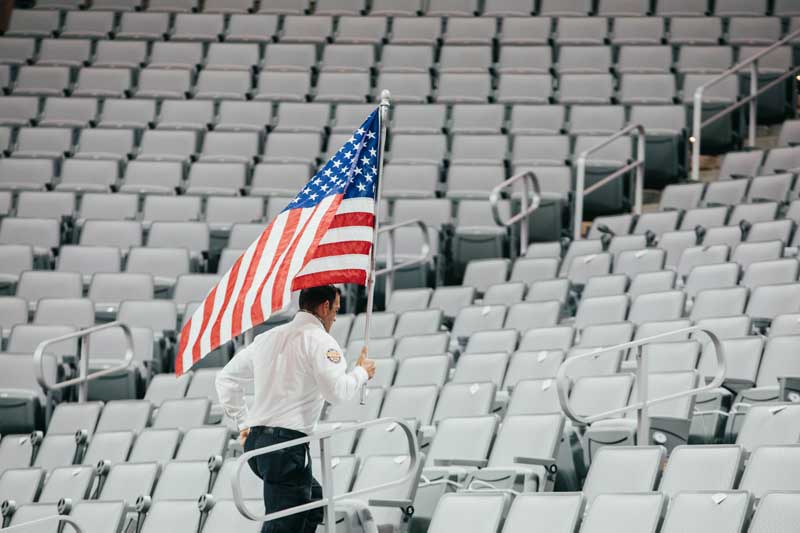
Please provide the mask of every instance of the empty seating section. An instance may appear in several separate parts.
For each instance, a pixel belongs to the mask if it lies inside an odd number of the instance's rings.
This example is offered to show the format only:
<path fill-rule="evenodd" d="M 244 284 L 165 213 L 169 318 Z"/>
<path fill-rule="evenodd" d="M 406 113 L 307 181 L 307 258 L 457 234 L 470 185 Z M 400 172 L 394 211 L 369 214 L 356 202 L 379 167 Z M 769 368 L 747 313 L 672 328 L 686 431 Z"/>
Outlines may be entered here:
<path fill-rule="evenodd" d="M 422 464 L 407 485 L 337 503 L 336 531 L 520 533 L 524 531 L 767 533 L 800 523 L 800 362 L 800 181 L 800 124 L 793 76 L 758 100 L 759 136 L 767 123 L 770 138 L 745 150 L 746 106 L 703 130 L 703 146 L 720 166 L 699 182 L 687 180 L 694 90 L 800 27 L 800 3 L 790 0 L 38 0 L 13 11 L 0 41 L 0 504 L 0 529 L 60 513 L 76 519 L 85 531 L 257 531 L 235 508 L 231 482 L 241 448 L 236 425 L 223 413 L 214 387 L 216 372 L 244 342 L 227 343 L 182 377 L 172 373 L 182 325 L 211 289 L 316 170 L 346 142 L 388 88 L 392 96 L 379 222 L 424 221 L 433 250 L 431 262 L 396 271 L 391 295 L 379 280 L 368 348 L 378 367 L 363 406 L 357 400 L 325 408 L 318 430 L 386 417 L 403 418 L 416 430 Z M 642 214 L 625 213 L 633 196 L 621 180 L 588 197 L 585 239 L 567 239 L 579 155 L 631 123 L 646 127 L 645 188 L 659 190 Z M 409 460 L 403 435 L 393 424 L 338 435 L 331 441 L 336 494 L 392 481 L 404 472 Z M 702 332 L 670 334 L 641 347 L 590 355 L 601 349 L 690 327 L 708 328 L 721 339 L 727 362 L 723 387 L 649 407 L 650 439 L 639 443 L 635 411 L 580 426 L 562 414 L 557 374 L 570 358 L 564 394 L 577 414 L 586 416 L 636 404 L 640 387 L 634 373 L 645 357 L 649 398 L 682 392 L 709 382 L 718 370 L 713 346 Z M 42 341 L 116 319 L 131 328 L 134 357 L 130 366 L 92 381 L 83 404 L 72 389 L 44 394 L 37 377 L 53 382 L 77 376 L 79 358 L 90 357 L 90 371 L 117 366 L 126 354 L 121 328 L 98 330 L 87 341 L 51 343 L 37 369 L 32 355 Z M 527 169 L 536 173 L 542 201 L 528 222 L 531 242 L 521 254 L 518 228 L 498 225 L 489 201 L 495 186 Z M 331 332 L 352 364 L 366 342 L 363 294 L 345 287 L 343 308 Z M 587 159 L 587 186 L 637 158 L 635 138 L 621 138 Z M 749 94 L 751 73 L 745 69 L 705 90 L 704 119 Z M 760 59 L 756 83 L 764 85 L 798 64 L 797 39 Z M 394 255 L 410 259 L 423 243 L 416 228 L 395 230 Z M 250 509 L 261 510 L 261 482 L 245 466 L 240 482 Z M 501 219 L 520 211 L 520 192 L 514 191 L 496 202 Z M 376 261 L 384 267 L 387 243 L 380 237 Z M 312 444 L 313 467 L 319 477 L 320 447 Z"/>

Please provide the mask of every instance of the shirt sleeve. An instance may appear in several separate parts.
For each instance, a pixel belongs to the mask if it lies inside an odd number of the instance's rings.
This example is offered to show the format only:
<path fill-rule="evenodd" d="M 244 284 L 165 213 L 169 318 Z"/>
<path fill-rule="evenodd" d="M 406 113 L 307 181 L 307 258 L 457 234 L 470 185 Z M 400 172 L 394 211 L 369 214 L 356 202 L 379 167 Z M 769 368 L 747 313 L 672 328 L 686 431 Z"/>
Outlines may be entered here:
<path fill-rule="evenodd" d="M 336 341 L 327 335 L 323 336 L 313 336 L 304 343 L 316 381 L 324 399 L 332 404 L 340 403 L 354 397 L 369 378 L 365 370 L 359 366 L 347 373 L 347 364 L 341 349 Z"/>
<path fill-rule="evenodd" d="M 241 350 L 218 372 L 215 382 L 216 388 L 220 402 L 226 414 L 237 423 L 240 430 L 247 428 L 246 420 L 248 412 L 244 398 L 247 385 L 253 382 L 254 376 L 252 357 L 257 343 L 253 343 Z"/>

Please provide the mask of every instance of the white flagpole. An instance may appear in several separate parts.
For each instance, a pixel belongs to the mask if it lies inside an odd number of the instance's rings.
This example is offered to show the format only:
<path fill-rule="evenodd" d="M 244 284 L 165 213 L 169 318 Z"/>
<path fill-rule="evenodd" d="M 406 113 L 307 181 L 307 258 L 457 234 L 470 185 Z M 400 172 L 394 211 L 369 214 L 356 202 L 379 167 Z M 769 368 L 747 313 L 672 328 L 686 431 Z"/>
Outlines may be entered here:
<path fill-rule="evenodd" d="M 381 95 L 379 118 L 380 133 L 379 148 L 379 154 L 374 213 L 374 223 L 369 272 L 367 279 L 367 298 L 365 324 L 364 347 L 368 347 L 370 335 L 370 324 L 373 311 L 376 262 L 378 239 L 380 210 L 383 176 L 384 154 L 391 102 L 391 96 L 389 90 L 382 90 Z M 360 391 L 360 404 L 364 405 L 366 401 L 366 383 Z"/>

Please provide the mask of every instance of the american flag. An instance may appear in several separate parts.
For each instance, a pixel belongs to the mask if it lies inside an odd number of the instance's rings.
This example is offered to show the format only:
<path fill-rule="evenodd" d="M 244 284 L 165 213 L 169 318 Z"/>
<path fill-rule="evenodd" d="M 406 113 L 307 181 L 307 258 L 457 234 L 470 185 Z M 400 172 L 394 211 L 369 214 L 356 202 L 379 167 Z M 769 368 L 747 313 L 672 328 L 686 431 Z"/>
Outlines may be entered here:
<path fill-rule="evenodd" d="M 288 307 L 292 291 L 325 284 L 342 283 L 366 284 L 374 228 L 375 194 L 378 175 L 380 143 L 380 111 L 376 109 L 326 164 L 318 171 L 280 214 L 274 219 L 225 274 L 182 328 L 175 366 L 176 375 L 180 375 L 216 348 L 264 321 L 271 315 Z"/>

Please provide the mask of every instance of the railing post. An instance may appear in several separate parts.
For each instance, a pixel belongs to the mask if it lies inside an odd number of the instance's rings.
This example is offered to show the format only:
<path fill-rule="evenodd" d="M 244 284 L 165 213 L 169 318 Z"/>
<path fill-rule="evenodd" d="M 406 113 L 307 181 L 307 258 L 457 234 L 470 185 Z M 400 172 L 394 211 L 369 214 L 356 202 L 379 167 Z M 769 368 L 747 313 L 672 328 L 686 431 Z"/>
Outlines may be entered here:
<path fill-rule="evenodd" d="M 90 341 L 88 335 L 79 339 L 79 352 L 80 356 L 79 367 L 79 375 L 83 380 L 78 387 L 78 403 L 86 403 L 88 400 L 88 389 L 89 385 L 88 380 L 84 380 L 89 374 L 89 355 Z"/>
<path fill-rule="evenodd" d="M 757 61 L 753 61 L 750 65 L 750 95 L 752 98 L 749 102 L 749 114 L 748 137 L 748 147 L 755 147 L 756 143 L 757 110 L 757 99 L 756 94 L 758 91 L 758 74 Z"/>
<path fill-rule="evenodd" d="M 694 181 L 699 181 L 701 140 L 701 120 L 702 104 L 703 86 L 697 88 L 694 94 L 693 99 L 692 130 L 692 134 L 690 141 L 692 146 L 691 161 L 691 179 Z"/>
<path fill-rule="evenodd" d="M 575 194 L 575 202 L 573 226 L 573 240 L 580 240 L 582 234 L 581 232 L 583 220 L 584 199 L 585 177 L 585 172 L 586 160 L 584 156 L 579 156 L 577 163 L 576 183 Z"/>
<path fill-rule="evenodd" d="M 524 257 L 529 243 L 529 237 L 528 233 L 529 227 L 529 223 L 527 217 L 524 217 L 520 224 L 520 257 Z M 526 212 L 528 208 L 529 195 L 530 191 L 529 189 L 530 185 L 527 179 L 522 179 L 523 185 L 523 193 L 521 203 L 521 212 Z"/>
<path fill-rule="evenodd" d="M 637 444 L 640 446 L 646 446 L 649 442 L 650 422 L 648 414 L 648 380 L 647 357 L 645 357 L 643 348 L 636 350 L 637 366 L 636 380 L 638 389 L 638 399 L 642 406 L 637 412 Z"/>
<path fill-rule="evenodd" d="M 637 166 L 635 174 L 634 195 L 634 213 L 638 215 L 642 212 L 645 165 L 646 135 L 643 126 L 637 128 L 638 133 L 637 144 Z"/>
<path fill-rule="evenodd" d="M 326 533 L 335 533 L 336 526 L 335 507 L 335 502 L 333 498 L 333 478 L 330 451 L 328 445 L 329 437 L 322 437 L 320 441 L 321 481 L 322 490 L 323 497 L 327 498 L 328 503 L 325 507 L 325 529 Z"/>

